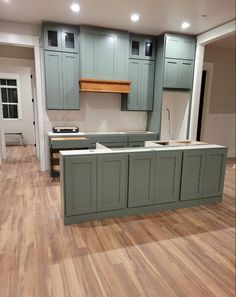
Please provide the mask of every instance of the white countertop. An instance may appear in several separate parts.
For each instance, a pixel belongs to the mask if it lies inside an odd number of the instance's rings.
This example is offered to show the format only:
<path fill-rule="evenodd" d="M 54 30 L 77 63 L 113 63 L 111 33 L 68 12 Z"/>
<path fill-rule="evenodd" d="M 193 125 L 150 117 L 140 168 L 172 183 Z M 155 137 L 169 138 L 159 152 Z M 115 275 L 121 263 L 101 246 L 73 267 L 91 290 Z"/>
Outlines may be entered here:
<path fill-rule="evenodd" d="M 71 136 L 76 136 L 93 135 L 119 135 L 136 134 L 157 134 L 156 132 L 144 131 L 126 131 L 119 132 L 120 131 L 116 132 L 86 132 L 68 133 L 60 133 L 48 132 L 48 136 L 50 137 L 54 137 Z"/>
<path fill-rule="evenodd" d="M 155 145 L 152 147 L 150 146 L 142 148 L 116 148 L 108 149 L 110 148 L 100 149 L 76 150 L 60 151 L 61 156 L 70 156 L 75 155 L 73 156 L 88 155 L 95 155 L 112 153 L 128 153 L 143 152 L 147 152 L 168 151 L 180 150 L 201 149 L 222 148 L 226 147 L 224 146 L 213 144 L 191 144 L 193 145 L 187 144 L 189 145 L 177 145 L 169 146 Z"/>

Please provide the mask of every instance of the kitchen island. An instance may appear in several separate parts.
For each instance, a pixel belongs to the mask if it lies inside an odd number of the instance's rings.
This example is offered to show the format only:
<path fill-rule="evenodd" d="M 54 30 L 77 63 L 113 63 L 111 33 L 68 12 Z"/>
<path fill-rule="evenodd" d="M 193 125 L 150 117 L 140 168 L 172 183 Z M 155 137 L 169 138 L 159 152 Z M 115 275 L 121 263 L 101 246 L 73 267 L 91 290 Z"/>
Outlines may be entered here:
<path fill-rule="evenodd" d="M 189 207 L 202 204 L 220 202 L 222 198 L 227 150 L 224 146 L 193 142 L 161 141 L 146 141 L 144 147 L 136 148 L 110 148 L 97 144 L 96 149 L 60 151 L 61 185 L 62 214 L 65 224 L 77 223 L 90 220 L 142 213 L 184 207 Z"/>

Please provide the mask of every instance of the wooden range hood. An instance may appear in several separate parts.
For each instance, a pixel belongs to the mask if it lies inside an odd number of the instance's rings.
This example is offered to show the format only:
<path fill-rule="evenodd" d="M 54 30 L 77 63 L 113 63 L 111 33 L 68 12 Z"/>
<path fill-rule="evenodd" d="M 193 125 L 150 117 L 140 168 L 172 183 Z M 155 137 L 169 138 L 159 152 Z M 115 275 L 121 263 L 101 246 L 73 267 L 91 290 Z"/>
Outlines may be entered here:
<path fill-rule="evenodd" d="M 81 78 L 80 81 L 80 91 L 85 92 L 93 92 L 108 93 L 112 93 L 129 94 L 130 92 L 131 86 L 131 82 L 128 80 L 108 80 L 89 78 Z"/>

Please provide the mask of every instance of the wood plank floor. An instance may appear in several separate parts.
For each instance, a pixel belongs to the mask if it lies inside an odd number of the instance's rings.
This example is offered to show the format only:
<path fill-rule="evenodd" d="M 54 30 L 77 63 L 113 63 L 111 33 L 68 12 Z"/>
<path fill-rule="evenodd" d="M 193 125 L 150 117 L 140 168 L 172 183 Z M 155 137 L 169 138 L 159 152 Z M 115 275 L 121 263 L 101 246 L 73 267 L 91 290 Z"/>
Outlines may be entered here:
<path fill-rule="evenodd" d="M 105 296 L 130 297 L 191 297 L 216 296 L 220 297 L 235 296 L 235 169 L 232 168 L 234 160 L 228 160 L 223 203 L 151 214 L 96 221 L 76 225 L 64 226 L 60 214 L 60 193 L 59 182 L 52 182 L 47 173 L 39 171 L 39 163 L 33 154 L 31 147 L 8 147 L 8 158 L 0 168 L 0 297 L 46 297 L 51 296 L 62 297 L 101 297 Z"/>

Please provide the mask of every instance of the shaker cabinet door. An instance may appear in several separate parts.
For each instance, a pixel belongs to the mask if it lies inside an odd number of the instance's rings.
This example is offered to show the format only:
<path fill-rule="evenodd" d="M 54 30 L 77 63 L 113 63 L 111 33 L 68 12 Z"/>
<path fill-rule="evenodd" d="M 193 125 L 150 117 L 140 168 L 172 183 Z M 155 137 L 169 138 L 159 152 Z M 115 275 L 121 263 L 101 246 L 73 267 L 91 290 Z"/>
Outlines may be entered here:
<path fill-rule="evenodd" d="M 181 191 L 181 196 L 180 200 L 190 200 L 194 199 L 203 198 L 204 196 L 203 192 L 204 178 L 204 174 L 206 154 L 205 150 L 203 150 L 197 149 L 199 150 L 194 150 L 184 151 L 183 156 L 182 180 Z"/>
<path fill-rule="evenodd" d="M 178 82 L 178 87 L 184 89 L 190 89 L 192 88 L 193 74 L 194 61 L 186 60 L 180 60 L 179 63 L 179 72 L 178 77 L 179 75 Z"/>
<path fill-rule="evenodd" d="M 59 25 L 44 25 L 43 29 L 44 33 L 44 46 L 45 50 L 61 51 L 62 47 L 62 41 L 61 28 L 63 28 Z"/>
<path fill-rule="evenodd" d="M 141 78 L 140 83 L 141 87 L 140 92 L 140 106 L 139 110 L 147 111 L 151 111 L 153 107 L 154 85 L 155 61 L 144 61 L 146 60 L 142 61 Z"/>
<path fill-rule="evenodd" d="M 63 85 L 64 109 L 79 109 L 80 105 L 79 98 L 79 58 L 78 54 L 68 53 L 62 53 L 63 75 Z"/>
<path fill-rule="evenodd" d="M 179 60 L 175 59 L 165 59 L 164 73 L 163 86 L 165 88 L 178 88 L 179 70 Z"/>
<path fill-rule="evenodd" d="M 181 175 L 182 165 L 182 151 L 170 151 L 168 152 L 158 152 L 156 158 L 156 163 L 155 186 L 155 203 L 159 204 L 164 203 L 176 202 L 179 200 L 180 186 Z"/>
<path fill-rule="evenodd" d="M 50 109 L 63 109 L 63 90 L 62 63 L 62 57 L 60 52 L 46 51 L 45 52 L 45 70 L 46 90 L 47 108 Z"/>
<path fill-rule="evenodd" d="M 66 52 L 70 52 L 77 53 L 79 52 L 78 31 L 78 29 L 73 27 L 63 27 L 62 30 L 62 51 Z"/>
<path fill-rule="evenodd" d="M 98 183 L 97 188 L 98 198 L 97 211 L 103 211 L 112 210 L 125 208 L 127 204 L 127 189 L 128 167 L 128 156 L 124 154 L 115 154 L 109 155 L 99 156 L 97 161 Z"/>
<path fill-rule="evenodd" d="M 129 62 L 129 79 L 131 82 L 131 91 L 129 95 L 128 96 L 128 110 L 139 110 L 140 106 L 141 87 L 141 81 L 140 83 L 141 77 L 142 65 L 142 61 L 140 60 L 134 59 L 130 59 Z"/>
<path fill-rule="evenodd" d="M 155 153 L 140 153 L 136 154 L 134 153 L 129 155 L 129 174 L 128 207 L 134 207 L 150 205 L 154 204 L 154 189 L 155 167 Z"/>

